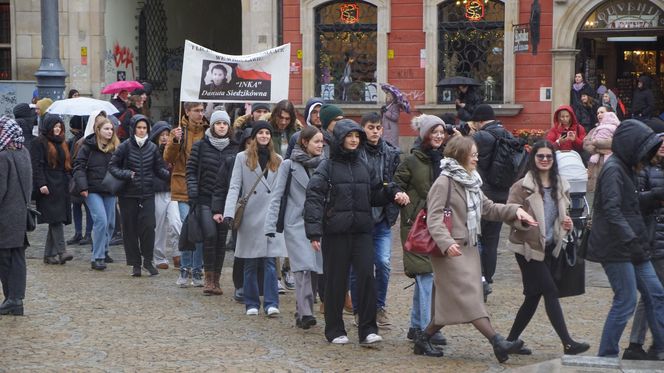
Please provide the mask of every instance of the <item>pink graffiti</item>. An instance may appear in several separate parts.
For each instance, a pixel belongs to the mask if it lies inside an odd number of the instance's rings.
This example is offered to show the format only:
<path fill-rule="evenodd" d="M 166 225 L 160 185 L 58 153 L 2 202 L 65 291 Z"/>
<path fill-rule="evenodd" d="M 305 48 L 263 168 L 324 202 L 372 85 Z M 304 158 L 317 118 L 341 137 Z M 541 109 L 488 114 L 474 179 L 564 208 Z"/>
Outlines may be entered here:
<path fill-rule="evenodd" d="M 409 101 L 413 102 L 414 101 L 423 101 L 425 97 L 425 95 L 424 91 L 420 90 L 412 90 L 408 91 L 403 91 L 403 95 L 407 97 Z"/>

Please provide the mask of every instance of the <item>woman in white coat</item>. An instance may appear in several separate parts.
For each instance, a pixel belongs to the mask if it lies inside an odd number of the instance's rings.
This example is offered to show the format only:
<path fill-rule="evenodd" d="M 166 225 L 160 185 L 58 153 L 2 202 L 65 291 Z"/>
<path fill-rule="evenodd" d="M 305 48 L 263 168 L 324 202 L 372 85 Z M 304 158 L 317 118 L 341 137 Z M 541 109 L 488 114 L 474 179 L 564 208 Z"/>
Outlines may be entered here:
<path fill-rule="evenodd" d="M 225 223 L 231 226 L 235 215 L 238 198 L 249 196 L 243 215 L 242 222 L 237 232 L 235 256 L 244 259 L 244 302 L 247 316 L 257 315 L 260 304 L 258 285 L 257 269 L 260 262 L 264 264 L 264 294 L 263 309 L 270 318 L 279 314 L 278 285 L 275 258 L 287 256 L 283 234 L 277 234 L 272 238 L 258 233 L 263 230 L 265 222 L 265 207 L 269 204 L 276 185 L 278 172 L 282 159 L 274 150 L 271 142 L 272 130 L 267 121 L 256 121 L 252 126 L 251 141 L 246 150 L 236 155 L 223 215 Z"/>
<path fill-rule="evenodd" d="M 322 131 L 313 126 L 309 126 L 302 130 L 290 159 L 284 161 L 280 167 L 276 187 L 272 195 L 265 221 L 265 234 L 269 237 L 275 237 L 277 230 L 280 209 L 284 207 L 283 231 L 291 267 L 295 280 L 296 302 L 296 326 L 306 330 L 317 323 L 313 314 L 314 294 L 313 289 L 317 288 L 317 275 L 323 272 L 321 252 L 312 250 L 310 242 L 306 236 L 304 225 L 304 205 L 306 197 L 306 190 L 310 177 L 323 159 L 323 149 L 324 143 Z M 285 206 L 281 206 L 285 193 L 287 197 Z"/>

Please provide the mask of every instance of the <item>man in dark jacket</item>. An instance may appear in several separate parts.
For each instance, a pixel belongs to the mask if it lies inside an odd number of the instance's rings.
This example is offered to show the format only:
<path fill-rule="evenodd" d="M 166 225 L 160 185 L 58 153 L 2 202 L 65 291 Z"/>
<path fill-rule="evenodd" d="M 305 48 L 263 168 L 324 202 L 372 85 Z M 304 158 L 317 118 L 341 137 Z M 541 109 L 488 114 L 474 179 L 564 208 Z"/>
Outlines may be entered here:
<path fill-rule="evenodd" d="M 373 247 L 372 232 L 374 227 L 372 206 L 385 205 L 393 200 L 401 204 L 408 204 L 408 196 L 393 183 L 386 186 L 381 183 L 375 184 L 372 170 L 360 156 L 360 149 L 366 141 L 365 131 L 353 120 L 341 120 L 334 126 L 334 141 L 330 148 L 331 158 L 321 163 L 311 178 L 307 188 L 304 215 L 306 236 L 312 243 L 313 250 L 321 250 L 321 241 L 324 261 L 325 285 L 325 335 L 328 341 L 335 344 L 343 344 L 348 343 L 342 315 L 349 273 L 351 264 L 356 275 L 358 292 L 359 336 L 361 343 L 374 343 L 383 340 L 377 333 L 375 285 L 373 275 Z"/>
<path fill-rule="evenodd" d="M 391 252 L 391 228 L 394 224 L 399 214 L 399 207 L 394 203 L 389 203 L 384 206 L 377 206 L 372 208 L 373 225 L 374 258 L 376 289 L 376 320 L 379 327 L 391 325 L 386 310 L 386 299 L 391 268 L 390 264 Z M 382 139 L 383 131 L 380 114 L 373 112 L 362 116 L 361 125 L 367 135 L 367 141 L 360 154 L 361 157 L 373 171 L 372 185 L 394 182 L 394 173 L 400 162 L 400 151 L 391 144 Z M 354 273 L 351 273 L 351 292 L 354 311 L 357 310 L 356 281 Z"/>
<path fill-rule="evenodd" d="M 479 155 L 479 160 L 477 168 L 483 182 L 481 190 L 491 200 L 498 203 L 505 203 L 507 199 L 509 188 L 503 188 L 493 185 L 488 176 L 493 163 L 493 154 L 496 143 L 496 137 L 502 137 L 513 138 L 512 134 L 504 128 L 500 122 L 496 120 L 492 107 L 486 104 L 481 104 L 475 110 L 471 119 L 473 121 L 479 123 L 479 129 L 473 136 L 476 143 Z M 495 272 L 497 259 L 497 251 L 502 223 L 481 219 L 481 227 L 480 248 L 485 298 L 492 291 L 489 284 L 493 283 L 493 276 Z"/>
<path fill-rule="evenodd" d="M 322 125 L 320 114 L 320 111 L 323 104 L 323 100 L 318 97 L 314 97 L 309 99 L 306 103 L 304 111 L 305 121 L 307 126 L 314 126 L 321 129 Z M 298 131 L 290 138 L 287 151 L 284 158 L 286 159 L 290 158 L 292 152 L 296 144 L 299 137 L 301 131 Z"/>
<path fill-rule="evenodd" d="M 657 115 L 656 111 L 654 96 L 651 87 L 651 79 L 645 75 L 641 75 L 638 80 L 637 88 L 634 92 L 632 103 L 632 118 L 638 119 L 642 121 L 649 119 L 652 117 Z"/>
<path fill-rule="evenodd" d="M 32 140 L 36 137 L 33 134 L 34 127 L 38 125 L 37 120 L 37 115 L 35 109 L 31 108 L 28 103 L 20 103 L 13 108 L 13 114 L 17 124 L 21 127 L 23 134 L 25 140 L 24 145 L 29 151 Z"/>
<path fill-rule="evenodd" d="M 664 348 L 664 288 L 656 275 L 648 254 L 649 244 L 648 235 L 639 204 L 639 195 L 637 191 L 635 170 L 642 164 L 650 161 L 660 147 L 662 140 L 657 136 L 642 122 L 635 120 L 625 120 L 614 133 L 612 149 L 614 155 L 606 161 L 599 175 L 594 205 L 592 228 L 585 256 L 588 260 L 601 263 L 614 292 L 613 302 L 604 325 L 598 356 L 617 357 L 620 351 L 619 342 L 624 329 L 636 306 L 636 294 L 637 288 L 645 299 L 646 311 L 653 336 L 654 345 Z M 656 198 L 660 199 L 664 198 L 664 193 L 659 193 Z"/>

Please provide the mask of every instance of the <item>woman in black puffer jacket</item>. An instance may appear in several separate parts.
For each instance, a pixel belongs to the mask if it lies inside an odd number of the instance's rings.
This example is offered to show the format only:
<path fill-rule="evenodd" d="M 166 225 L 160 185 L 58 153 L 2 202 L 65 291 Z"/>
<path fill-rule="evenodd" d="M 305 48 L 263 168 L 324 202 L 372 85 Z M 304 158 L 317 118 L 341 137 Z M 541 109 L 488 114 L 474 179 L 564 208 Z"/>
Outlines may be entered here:
<path fill-rule="evenodd" d="M 117 137 L 114 126 L 109 119 L 103 116 L 98 116 L 94 124 L 94 133 L 89 135 L 84 139 L 74 162 L 74 178 L 81 195 L 85 200 L 93 219 L 93 234 L 91 267 L 95 270 L 102 270 L 106 268 L 105 260 L 107 256 L 110 240 L 113 234 L 115 223 L 115 212 L 116 198 L 102 184 L 113 153 L 120 143 Z"/>
<path fill-rule="evenodd" d="M 109 169 L 112 175 L 119 179 L 126 180 L 125 186 L 119 193 L 119 204 L 122 218 L 124 247 L 128 266 L 132 266 L 132 276 L 137 277 L 141 276 L 141 255 L 143 259 L 143 267 L 153 276 L 159 273 L 152 263 L 155 237 L 155 228 L 154 179 L 158 177 L 164 180 L 168 180 L 170 175 L 157 146 L 148 139 L 151 124 L 148 118 L 139 114 L 132 117 L 130 124 L 131 135 L 128 140 L 122 143 L 113 154 L 110 162 Z"/>
<path fill-rule="evenodd" d="M 664 284 L 664 206 L 662 205 L 664 192 L 664 144 L 659 148 L 656 158 L 640 172 L 638 180 L 638 189 L 640 193 L 640 203 L 651 241 L 649 254 L 656 274 L 660 281 Z M 635 313 L 630 336 L 630 344 L 623 355 L 623 359 L 635 359 L 644 360 L 648 358 L 643 348 L 647 328 L 646 327 L 645 300 L 641 296 Z"/>
<path fill-rule="evenodd" d="M 214 111 L 210 118 L 211 126 L 206 130 L 204 138 L 195 143 L 192 147 L 191 154 L 186 166 L 186 178 L 189 201 L 194 202 L 199 210 L 200 224 L 205 235 L 203 254 L 205 281 L 203 291 L 205 295 L 223 295 L 219 282 L 223 263 L 225 256 L 225 243 L 228 230 L 220 215 L 213 221 L 212 198 L 216 191 L 215 188 L 221 165 L 228 163 L 228 159 L 234 159 L 239 147 L 232 140 L 232 134 L 229 115 L 224 111 Z"/>
<path fill-rule="evenodd" d="M 325 277 L 325 336 L 329 342 L 337 344 L 348 343 L 342 315 L 348 279 L 351 263 L 356 276 L 359 304 L 359 338 L 361 343 L 373 343 L 383 340 L 377 333 L 375 283 L 373 273 L 374 247 L 372 237 L 373 226 L 372 207 L 384 205 L 393 200 L 400 204 L 408 204 L 408 198 L 394 183 L 371 185 L 373 171 L 361 158 L 359 149 L 366 143 L 366 136 L 363 129 L 355 122 L 348 118 L 337 122 L 333 132 L 334 142 L 331 148 L 331 158 L 322 162 L 310 180 L 307 189 L 304 210 L 305 232 L 315 251 L 321 250 L 322 241 L 323 262 Z"/>

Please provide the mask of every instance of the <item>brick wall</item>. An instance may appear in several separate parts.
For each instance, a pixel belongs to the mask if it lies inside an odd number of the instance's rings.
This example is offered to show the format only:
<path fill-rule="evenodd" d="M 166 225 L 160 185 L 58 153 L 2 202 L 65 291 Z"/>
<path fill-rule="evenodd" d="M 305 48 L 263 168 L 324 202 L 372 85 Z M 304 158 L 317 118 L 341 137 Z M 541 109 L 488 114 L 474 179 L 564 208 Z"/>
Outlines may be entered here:
<path fill-rule="evenodd" d="M 535 57 L 530 53 L 520 53 L 516 55 L 515 103 L 523 105 L 523 109 L 518 116 L 500 118 L 510 129 L 527 128 L 549 129 L 551 122 L 551 101 L 539 101 L 540 87 L 552 87 L 552 56 L 550 51 L 552 44 L 552 1 L 540 1 L 541 8 L 540 29 L 540 41 L 538 47 L 538 53 Z M 519 23 L 529 23 L 532 0 L 520 0 L 520 8 Z"/>
<path fill-rule="evenodd" d="M 283 44 L 291 43 L 291 62 L 296 62 L 300 63 L 300 73 L 297 74 L 291 73 L 289 81 L 289 99 L 295 104 L 300 104 L 302 100 L 302 83 L 301 66 L 302 60 L 297 58 L 297 51 L 302 49 L 302 38 L 300 30 L 300 0 L 283 0 Z"/>

